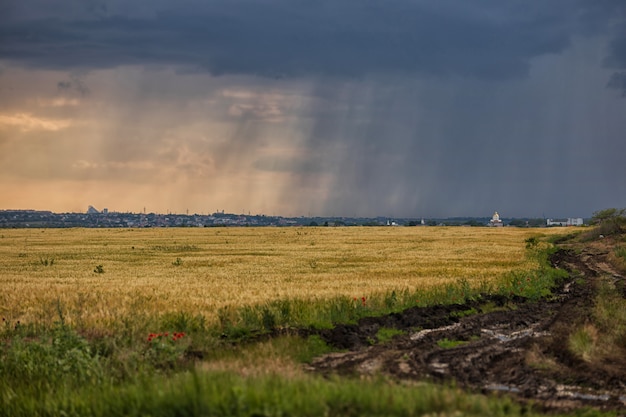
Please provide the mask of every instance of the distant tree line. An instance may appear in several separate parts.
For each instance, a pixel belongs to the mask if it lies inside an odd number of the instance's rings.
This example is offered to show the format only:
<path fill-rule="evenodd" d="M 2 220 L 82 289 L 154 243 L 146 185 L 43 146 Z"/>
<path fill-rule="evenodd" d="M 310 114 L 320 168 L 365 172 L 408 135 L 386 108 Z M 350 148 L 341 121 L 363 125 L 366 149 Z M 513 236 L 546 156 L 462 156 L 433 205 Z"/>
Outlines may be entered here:
<path fill-rule="evenodd" d="M 542 218 L 531 218 L 529 219 L 512 219 L 509 223 L 509 225 L 519 227 L 541 227 L 546 225 L 546 220 Z"/>

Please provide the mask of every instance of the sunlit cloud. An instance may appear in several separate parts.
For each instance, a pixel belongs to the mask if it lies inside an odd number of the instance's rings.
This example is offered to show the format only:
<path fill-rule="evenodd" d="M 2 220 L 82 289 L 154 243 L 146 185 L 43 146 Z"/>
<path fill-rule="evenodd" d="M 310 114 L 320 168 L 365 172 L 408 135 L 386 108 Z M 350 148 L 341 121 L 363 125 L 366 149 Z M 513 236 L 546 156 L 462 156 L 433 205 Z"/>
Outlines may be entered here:
<path fill-rule="evenodd" d="M 48 99 L 39 98 L 37 101 L 38 106 L 43 107 L 76 107 L 82 104 L 79 99 L 75 98 L 59 97 Z"/>
<path fill-rule="evenodd" d="M 150 161 L 133 161 L 129 162 L 111 161 L 102 163 L 86 161 L 87 160 L 78 160 L 70 166 L 74 169 L 86 171 L 101 171 L 105 172 L 121 170 L 122 171 L 135 171 L 133 172 L 144 171 L 148 172 L 152 171 L 156 171 L 156 165 Z"/>
<path fill-rule="evenodd" d="M 16 128 L 22 131 L 42 130 L 53 131 L 57 131 L 68 127 L 73 123 L 69 120 L 38 117 L 28 113 L 16 113 L 14 114 L 0 114 L 0 128 Z"/>

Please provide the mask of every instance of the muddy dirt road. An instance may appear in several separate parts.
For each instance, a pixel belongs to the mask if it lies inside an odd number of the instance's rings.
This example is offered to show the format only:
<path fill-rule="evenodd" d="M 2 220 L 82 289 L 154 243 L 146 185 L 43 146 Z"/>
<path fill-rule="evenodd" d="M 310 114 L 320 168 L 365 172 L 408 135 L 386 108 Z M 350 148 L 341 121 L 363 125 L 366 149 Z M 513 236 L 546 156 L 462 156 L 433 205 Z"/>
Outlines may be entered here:
<path fill-rule="evenodd" d="M 586 406 L 606 410 L 626 411 L 626 355 L 622 360 L 593 366 L 571 354 L 566 347 L 570 333 L 585 322 L 591 311 L 597 280 L 608 276 L 617 281 L 625 279 L 612 268 L 607 260 L 608 250 L 601 246 L 587 245 L 581 250 L 562 248 L 551 258 L 552 265 L 570 271 L 571 278 L 549 299 L 532 302 L 521 298 L 509 299 L 499 296 L 486 297 L 464 304 L 411 309 L 384 317 L 364 318 L 356 325 L 344 325 L 322 332 L 322 336 L 329 344 L 347 351 L 318 357 L 309 368 L 315 372 L 353 375 L 382 373 L 402 380 L 455 381 L 457 385 L 476 392 L 502 392 L 543 411 L 566 411 Z M 381 327 L 405 330 L 406 334 L 395 337 L 388 343 L 371 345 Z M 463 317 L 463 313 L 473 308 L 479 313 Z"/>

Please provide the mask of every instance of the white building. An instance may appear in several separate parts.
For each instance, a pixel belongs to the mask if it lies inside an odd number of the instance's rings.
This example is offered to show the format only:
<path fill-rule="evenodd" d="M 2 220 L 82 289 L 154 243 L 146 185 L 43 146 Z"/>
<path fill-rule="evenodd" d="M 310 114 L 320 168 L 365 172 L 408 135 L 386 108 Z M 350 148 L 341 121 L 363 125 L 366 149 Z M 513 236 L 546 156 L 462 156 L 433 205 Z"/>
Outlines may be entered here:
<path fill-rule="evenodd" d="M 581 218 L 568 218 L 565 220 L 561 220 L 547 219 L 546 224 L 548 226 L 582 226 L 583 224 L 583 219 Z"/>
<path fill-rule="evenodd" d="M 502 227 L 503 225 L 503 223 L 499 216 L 498 212 L 496 211 L 492 217 L 492 219 L 490 220 L 488 225 L 492 227 Z"/>

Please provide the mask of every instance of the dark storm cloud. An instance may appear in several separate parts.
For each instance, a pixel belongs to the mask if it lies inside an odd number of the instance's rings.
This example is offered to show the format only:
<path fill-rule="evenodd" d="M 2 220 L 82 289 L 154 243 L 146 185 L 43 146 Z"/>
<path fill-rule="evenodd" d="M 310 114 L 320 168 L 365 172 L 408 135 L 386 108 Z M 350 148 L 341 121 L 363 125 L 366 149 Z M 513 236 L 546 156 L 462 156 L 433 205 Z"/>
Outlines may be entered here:
<path fill-rule="evenodd" d="M 604 25 L 604 29 L 610 33 L 611 39 L 608 45 L 608 55 L 604 60 L 604 65 L 608 68 L 616 70 L 616 71 L 607 83 L 607 87 L 621 91 L 624 96 L 626 96 L 626 2 L 619 0 L 600 0 L 596 2 L 588 4 L 585 10 L 585 20 L 590 25 L 597 24 Z"/>
<path fill-rule="evenodd" d="M 621 131 L 625 126 L 622 115 L 624 102 L 612 99 L 603 88 L 605 82 L 602 70 L 591 77 L 589 70 L 600 63 L 553 59 L 542 72 L 534 68 L 532 80 L 516 80 L 503 83 L 454 77 L 444 82 L 395 78 L 343 87 L 322 85 L 316 95 L 321 97 L 312 119 L 319 121 L 310 132 L 308 146 L 315 150 L 326 150 L 325 159 L 334 175 L 326 207 L 327 213 L 440 216 L 471 215 L 491 215 L 495 208 L 509 216 L 585 216 L 606 205 L 624 206 L 624 179 L 626 170 L 619 160 L 626 150 Z M 585 56 L 578 45 L 570 55 L 576 57 Z M 581 71 L 573 74 L 562 72 L 578 65 Z M 305 175 L 301 180 L 306 184 L 311 178 Z M 593 51 L 598 45 L 594 43 L 589 49 Z"/>
<path fill-rule="evenodd" d="M 126 14 L 102 2 L 64 2 L 66 15 L 50 10 L 48 15 L 8 12 L 0 20 L 0 57 L 33 66 L 62 69 L 83 68 L 105 68 L 128 64 L 166 64 L 194 68 L 216 74 L 250 74 L 274 77 L 317 75 L 346 76 L 391 72 L 465 75 L 482 78 L 503 78 L 524 76 L 528 71 L 530 59 L 544 54 L 559 53 L 568 45 L 572 34 L 583 29 L 581 17 L 588 16 L 588 22 L 606 21 L 606 10 L 612 3 L 607 1 L 604 9 L 598 6 L 586 7 L 587 1 L 555 0 L 541 2 L 485 0 L 470 3 L 458 0 L 430 1 L 391 0 L 385 1 L 337 0 L 306 1 L 302 0 L 221 0 L 206 2 L 177 2 L 176 6 L 140 3 L 153 9 L 143 14 L 131 13 L 138 3 L 129 1 Z M 588 31 L 602 25 L 589 23 Z M 48 3 L 32 1 L 31 6 Z"/>
<path fill-rule="evenodd" d="M 615 31 L 615 38 L 610 42 L 609 49 L 609 55 L 605 60 L 605 65 L 609 68 L 618 70 L 612 76 L 607 85 L 610 88 L 618 90 L 622 92 L 622 95 L 626 96 L 626 23 L 622 23 Z M 624 7 L 624 12 L 626 15 L 626 4 Z"/>

